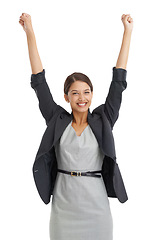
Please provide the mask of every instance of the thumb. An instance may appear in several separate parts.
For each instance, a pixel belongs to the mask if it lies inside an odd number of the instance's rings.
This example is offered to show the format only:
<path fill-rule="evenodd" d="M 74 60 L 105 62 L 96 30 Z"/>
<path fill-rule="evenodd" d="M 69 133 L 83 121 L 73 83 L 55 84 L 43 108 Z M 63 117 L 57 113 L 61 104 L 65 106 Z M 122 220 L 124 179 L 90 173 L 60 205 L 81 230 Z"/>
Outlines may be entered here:
<path fill-rule="evenodd" d="M 126 14 L 124 18 L 124 20 L 126 23 L 129 17 L 130 19 L 130 14 Z"/>

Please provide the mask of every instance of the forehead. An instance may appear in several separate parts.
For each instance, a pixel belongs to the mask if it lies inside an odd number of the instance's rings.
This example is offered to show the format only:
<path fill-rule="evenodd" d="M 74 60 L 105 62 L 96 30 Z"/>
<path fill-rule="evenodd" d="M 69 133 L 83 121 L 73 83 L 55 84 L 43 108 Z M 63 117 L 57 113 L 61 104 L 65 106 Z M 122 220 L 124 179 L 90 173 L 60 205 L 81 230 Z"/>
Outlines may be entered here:
<path fill-rule="evenodd" d="M 80 81 L 75 81 L 75 82 L 71 84 L 70 89 L 71 90 L 83 90 L 90 89 L 90 87 L 86 82 Z"/>

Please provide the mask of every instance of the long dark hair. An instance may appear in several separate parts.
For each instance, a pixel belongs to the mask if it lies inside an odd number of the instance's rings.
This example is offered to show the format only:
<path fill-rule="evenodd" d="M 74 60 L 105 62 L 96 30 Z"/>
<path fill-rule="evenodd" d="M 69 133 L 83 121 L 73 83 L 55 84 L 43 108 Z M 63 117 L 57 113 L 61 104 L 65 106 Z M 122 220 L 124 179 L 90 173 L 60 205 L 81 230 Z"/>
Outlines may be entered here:
<path fill-rule="evenodd" d="M 68 94 L 69 89 L 73 82 L 74 83 L 75 81 L 79 81 L 86 82 L 89 86 L 91 90 L 91 92 L 93 91 L 93 87 L 92 83 L 88 77 L 84 74 L 79 72 L 75 72 L 73 73 L 67 77 L 64 83 L 64 92 L 67 96 Z"/>

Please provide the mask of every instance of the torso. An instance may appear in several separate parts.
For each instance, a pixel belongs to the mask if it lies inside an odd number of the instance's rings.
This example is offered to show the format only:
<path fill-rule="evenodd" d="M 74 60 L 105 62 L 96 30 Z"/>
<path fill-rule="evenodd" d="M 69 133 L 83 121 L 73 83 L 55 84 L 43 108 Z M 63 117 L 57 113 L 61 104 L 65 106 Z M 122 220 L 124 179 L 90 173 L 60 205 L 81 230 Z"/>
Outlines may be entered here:
<path fill-rule="evenodd" d="M 77 135 L 77 136 L 81 136 L 82 133 L 88 125 L 88 122 L 84 123 L 85 124 L 77 125 L 76 123 L 72 122 L 72 126 L 74 129 Z"/>

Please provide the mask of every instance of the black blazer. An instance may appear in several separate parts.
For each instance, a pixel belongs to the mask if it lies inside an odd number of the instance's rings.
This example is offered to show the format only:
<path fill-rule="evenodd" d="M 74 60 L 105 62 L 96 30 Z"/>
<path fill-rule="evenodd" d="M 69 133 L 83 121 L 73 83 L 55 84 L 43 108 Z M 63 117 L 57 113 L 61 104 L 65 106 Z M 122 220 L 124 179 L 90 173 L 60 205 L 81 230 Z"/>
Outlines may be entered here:
<path fill-rule="evenodd" d="M 36 186 L 40 196 L 46 205 L 48 204 L 53 191 L 57 174 L 57 161 L 54 146 L 60 138 L 67 126 L 73 120 L 73 113 L 69 113 L 63 108 L 55 103 L 49 89 L 45 76 L 45 68 L 43 71 L 36 74 L 31 74 L 31 87 L 34 89 L 39 101 L 39 107 L 42 114 L 45 119 L 47 126 L 42 138 L 33 166 L 33 173 Z M 125 69 L 113 67 L 113 75 L 109 90 L 105 103 L 94 109 L 91 114 L 90 110 L 88 110 L 88 123 L 96 137 L 100 148 L 105 156 L 103 160 L 102 171 L 102 175 L 108 196 L 111 197 L 118 198 L 121 203 L 124 203 L 128 198 L 120 171 L 116 159 L 114 140 L 112 132 L 113 127 L 118 117 L 122 98 L 122 92 L 126 89 L 127 85 L 126 78 L 127 72 Z"/>

